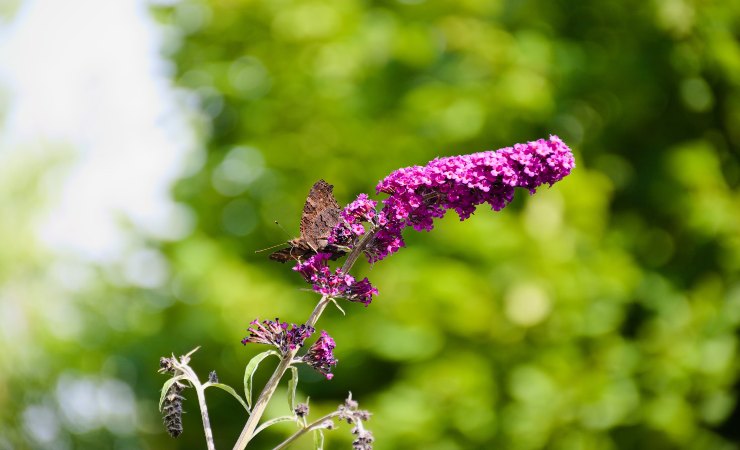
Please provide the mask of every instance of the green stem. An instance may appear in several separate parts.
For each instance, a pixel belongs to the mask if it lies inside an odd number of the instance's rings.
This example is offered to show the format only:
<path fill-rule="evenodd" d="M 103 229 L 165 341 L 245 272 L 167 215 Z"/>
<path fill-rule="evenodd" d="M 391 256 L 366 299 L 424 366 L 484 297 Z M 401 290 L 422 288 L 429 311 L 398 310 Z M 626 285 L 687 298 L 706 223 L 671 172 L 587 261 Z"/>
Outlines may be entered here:
<path fill-rule="evenodd" d="M 208 450 L 215 450 L 215 446 L 211 427 L 207 408 L 205 399 L 204 390 L 202 384 L 194 387 L 195 388 L 199 403 L 207 446 Z"/>
<path fill-rule="evenodd" d="M 204 387 L 200 382 L 197 376 L 188 363 L 192 354 L 200 348 L 200 346 L 181 358 L 180 362 L 176 361 L 176 367 L 184 374 L 186 378 L 194 387 L 198 399 L 207 446 L 207 450 L 215 450 L 215 446 L 211 427 L 204 393 Z"/>

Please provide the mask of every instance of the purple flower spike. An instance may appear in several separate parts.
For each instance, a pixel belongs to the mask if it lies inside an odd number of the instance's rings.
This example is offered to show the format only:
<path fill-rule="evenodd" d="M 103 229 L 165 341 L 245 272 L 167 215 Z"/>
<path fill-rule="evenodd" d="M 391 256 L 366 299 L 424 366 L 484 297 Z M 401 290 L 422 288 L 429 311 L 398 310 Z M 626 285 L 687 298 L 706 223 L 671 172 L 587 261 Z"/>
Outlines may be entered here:
<path fill-rule="evenodd" d="M 399 169 L 382 180 L 376 187 L 377 192 L 388 193 L 389 197 L 383 201 L 384 209 L 378 214 L 386 223 L 381 227 L 367 252 L 371 262 L 378 261 L 395 252 L 404 244 L 400 233 L 407 227 L 429 231 L 433 228 L 433 219 L 443 217 L 448 210 L 454 209 L 462 220 L 469 218 L 480 204 L 487 203 L 496 211 L 500 210 L 512 201 L 515 187 L 526 188 L 533 194 L 538 186 L 545 184 L 551 185 L 568 175 L 575 166 L 573 155 L 568 147 L 556 135 L 549 138 L 492 151 L 435 159 L 426 166 L 416 166 Z"/>
<path fill-rule="evenodd" d="M 278 318 L 273 321 L 266 320 L 261 323 L 257 320 L 250 322 L 249 335 L 241 341 L 243 345 L 250 343 L 259 343 L 275 346 L 284 355 L 304 345 L 304 341 L 314 333 L 314 328 L 303 324 L 299 326 L 285 322 L 280 322 Z"/>
<path fill-rule="evenodd" d="M 334 376 L 331 372 L 333 366 L 337 364 L 338 360 L 334 358 L 333 351 L 336 346 L 335 341 L 330 337 L 326 331 L 322 331 L 319 338 L 309 349 L 302 359 L 310 366 L 325 376 L 327 380 L 331 380 Z"/>

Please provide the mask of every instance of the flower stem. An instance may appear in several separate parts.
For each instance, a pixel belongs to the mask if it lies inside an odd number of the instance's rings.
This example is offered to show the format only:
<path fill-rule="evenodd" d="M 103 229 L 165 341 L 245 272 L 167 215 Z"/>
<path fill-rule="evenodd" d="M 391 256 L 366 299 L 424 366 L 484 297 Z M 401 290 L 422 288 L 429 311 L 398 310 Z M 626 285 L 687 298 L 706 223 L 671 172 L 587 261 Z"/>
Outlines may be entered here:
<path fill-rule="evenodd" d="M 310 424 L 304 427 L 292 435 L 273 449 L 274 450 L 280 450 L 285 448 L 306 433 L 320 427 L 325 421 L 330 419 L 338 414 L 337 412 L 333 412 L 316 420 Z"/>
<path fill-rule="evenodd" d="M 376 226 L 366 233 L 356 246 L 355 244 L 353 249 L 346 259 L 344 264 L 341 269 L 343 273 L 347 274 L 365 248 L 372 240 L 379 229 L 380 228 Z"/>

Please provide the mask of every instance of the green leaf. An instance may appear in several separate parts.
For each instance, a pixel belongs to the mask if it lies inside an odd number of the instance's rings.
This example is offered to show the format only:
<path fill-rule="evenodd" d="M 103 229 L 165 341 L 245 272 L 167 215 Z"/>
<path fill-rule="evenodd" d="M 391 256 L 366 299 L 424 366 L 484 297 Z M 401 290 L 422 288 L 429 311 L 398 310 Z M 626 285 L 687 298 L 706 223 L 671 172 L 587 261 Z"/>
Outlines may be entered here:
<path fill-rule="evenodd" d="M 251 410 L 252 404 L 252 396 L 253 376 L 259 365 L 265 358 L 271 355 L 274 355 L 280 358 L 280 354 L 274 350 L 268 350 L 253 357 L 246 366 L 244 377 L 244 385 L 246 401 L 248 405 L 248 409 Z"/>
<path fill-rule="evenodd" d="M 332 298 L 330 299 L 336 308 L 341 312 L 343 316 L 346 316 L 346 312 L 345 312 L 334 298 Z"/>
<path fill-rule="evenodd" d="M 175 377 L 168 379 L 163 385 L 160 396 L 159 406 L 159 410 L 162 411 L 162 405 L 165 399 L 167 393 L 171 386 L 176 382 L 185 378 L 186 378 L 183 374 Z"/>
<path fill-rule="evenodd" d="M 247 412 L 251 413 L 250 409 L 246 402 L 242 399 L 232 387 L 221 383 L 207 383 L 203 388 L 211 387 L 211 386 L 219 388 L 229 393 L 240 402 Z"/>
<path fill-rule="evenodd" d="M 291 412 L 295 412 L 296 406 L 296 390 L 298 382 L 298 371 L 296 367 L 290 367 L 292 372 L 292 376 L 288 384 L 288 399 L 289 405 Z"/>
<path fill-rule="evenodd" d="M 256 429 L 253 436 L 272 425 L 283 422 L 291 421 L 295 422 L 297 417 L 293 415 L 291 416 L 283 416 L 272 419 L 265 422 Z"/>
<path fill-rule="evenodd" d="M 324 440 L 324 436 L 323 431 L 320 427 L 314 431 L 314 446 L 315 450 L 323 450 Z"/>

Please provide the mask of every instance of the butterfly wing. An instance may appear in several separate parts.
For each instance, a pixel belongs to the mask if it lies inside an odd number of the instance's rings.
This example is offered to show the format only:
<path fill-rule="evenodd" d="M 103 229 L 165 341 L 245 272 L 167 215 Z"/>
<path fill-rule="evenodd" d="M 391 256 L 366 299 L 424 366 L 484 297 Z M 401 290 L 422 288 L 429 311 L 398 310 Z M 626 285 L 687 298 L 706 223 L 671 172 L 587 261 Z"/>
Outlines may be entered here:
<path fill-rule="evenodd" d="M 292 259 L 293 259 L 291 253 L 292 247 L 288 247 L 272 253 L 269 255 L 269 259 L 284 263 Z"/>
<path fill-rule="evenodd" d="M 283 263 L 293 260 L 301 260 L 306 256 L 314 253 L 309 247 L 302 245 L 297 240 L 293 240 L 289 243 L 290 246 L 277 251 L 269 255 L 270 259 Z"/>
<path fill-rule="evenodd" d="M 321 179 L 313 185 L 305 202 L 300 225 L 300 237 L 290 241 L 288 247 L 271 254 L 269 258 L 281 262 L 304 259 L 320 251 L 327 251 L 331 253 L 333 260 L 344 254 L 343 250 L 336 249 L 331 246 L 327 249 L 329 235 L 334 226 L 336 226 L 340 219 L 341 209 L 333 194 L 333 186 Z"/>
<path fill-rule="evenodd" d="M 333 186 L 321 179 L 312 186 L 304 206 L 300 227 L 301 239 L 311 248 L 315 251 L 323 249 L 327 244 L 327 239 L 333 227 L 337 225 L 339 221 L 341 210 L 339 205 L 333 194 Z"/>

